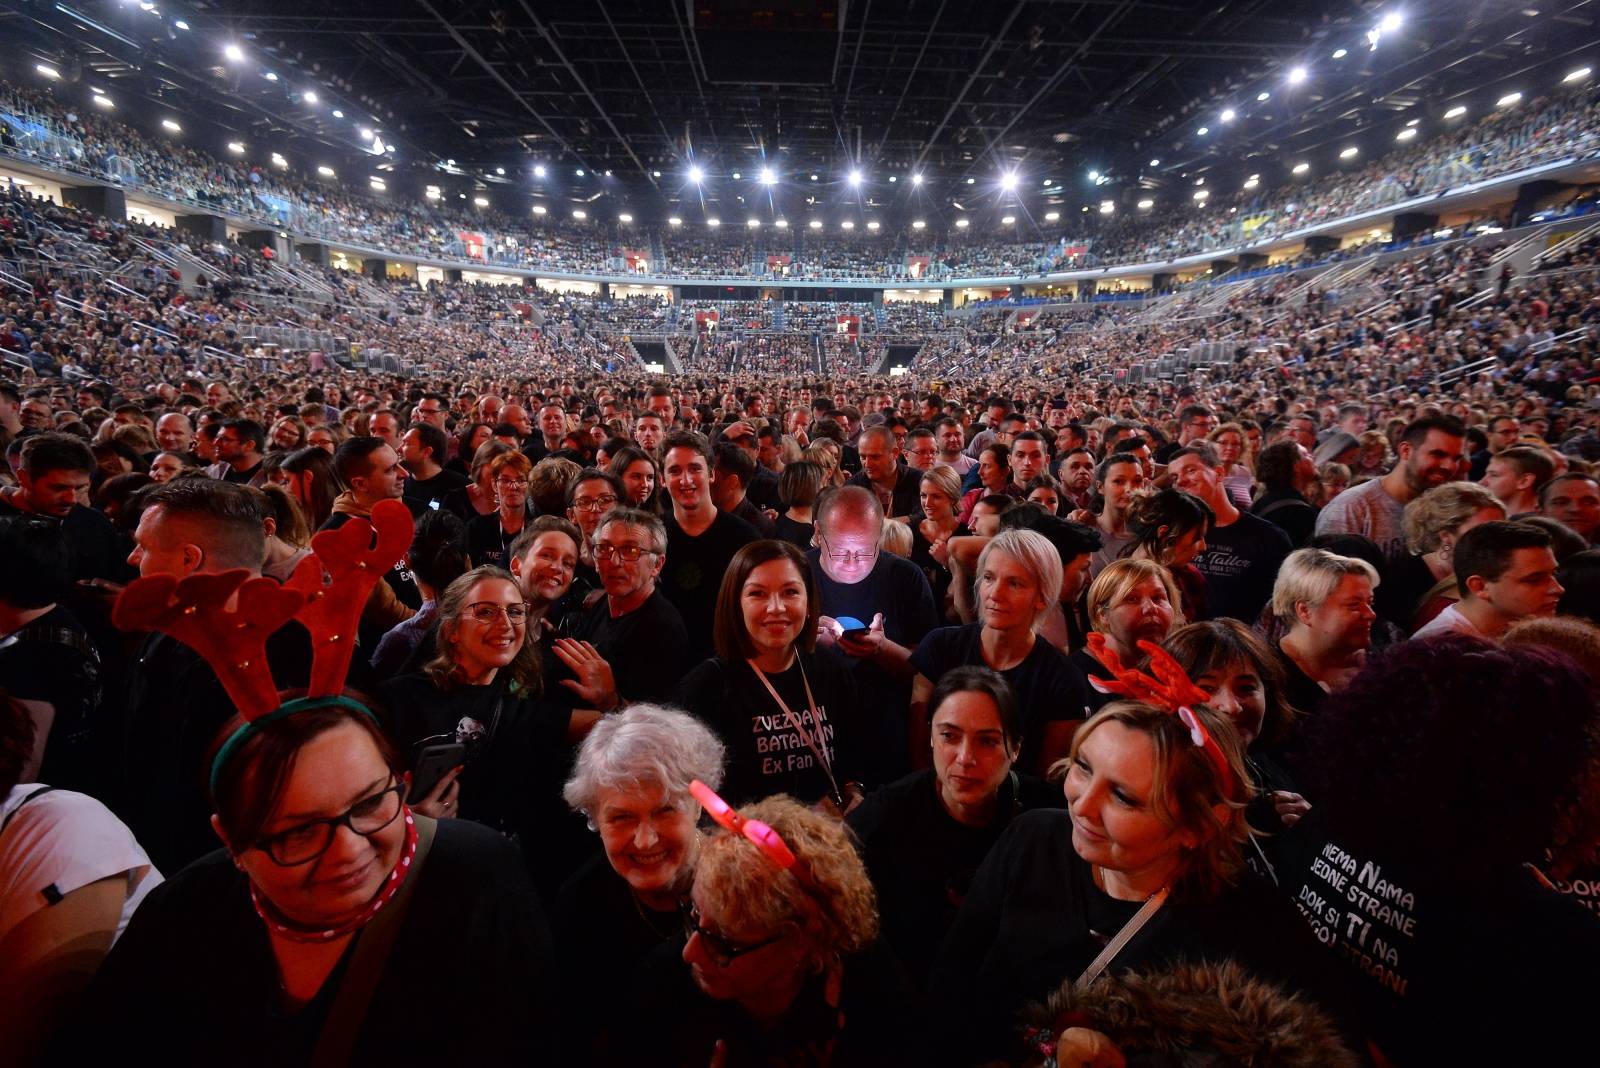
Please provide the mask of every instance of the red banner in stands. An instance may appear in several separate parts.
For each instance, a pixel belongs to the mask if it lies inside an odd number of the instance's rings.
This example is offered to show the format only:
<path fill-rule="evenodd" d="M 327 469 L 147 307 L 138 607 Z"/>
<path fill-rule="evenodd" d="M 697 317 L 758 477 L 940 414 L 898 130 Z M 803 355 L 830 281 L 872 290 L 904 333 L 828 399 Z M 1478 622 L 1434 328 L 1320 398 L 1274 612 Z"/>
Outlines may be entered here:
<path fill-rule="evenodd" d="M 485 250 L 488 240 L 487 235 L 480 232 L 459 231 L 457 236 L 464 246 L 465 255 L 470 259 L 485 260 Z"/>
<path fill-rule="evenodd" d="M 766 259 L 768 273 L 787 274 L 792 261 L 792 256 L 784 254 L 769 254 Z"/>
<path fill-rule="evenodd" d="M 648 251 L 636 249 L 623 249 L 623 256 L 628 270 L 633 273 L 647 273 L 649 269 L 649 261 L 650 255 Z"/>
<path fill-rule="evenodd" d="M 1018 312 L 1016 318 L 1016 328 L 1021 329 L 1027 327 L 1036 318 L 1038 313 L 1035 311 L 1027 311 L 1025 312 Z"/>
<path fill-rule="evenodd" d="M 836 317 L 836 333 L 854 337 L 859 335 L 859 316 L 849 315 L 841 315 Z"/>
<path fill-rule="evenodd" d="M 931 259 L 927 256 L 909 256 L 906 261 L 906 265 L 909 276 L 913 278 L 922 278 L 926 276 L 931 264 Z"/>
<path fill-rule="evenodd" d="M 719 312 L 715 310 L 696 310 L 695 317 L 697 330 L 704 331 L 716 329 L 720 316 Z"/>
<path fill-rule="evenodd" d="M 526 321 L 531 320 L 532 310 L 532 304 L 520 302 L 513 302 L 512 307 L 521 318 Z"/>

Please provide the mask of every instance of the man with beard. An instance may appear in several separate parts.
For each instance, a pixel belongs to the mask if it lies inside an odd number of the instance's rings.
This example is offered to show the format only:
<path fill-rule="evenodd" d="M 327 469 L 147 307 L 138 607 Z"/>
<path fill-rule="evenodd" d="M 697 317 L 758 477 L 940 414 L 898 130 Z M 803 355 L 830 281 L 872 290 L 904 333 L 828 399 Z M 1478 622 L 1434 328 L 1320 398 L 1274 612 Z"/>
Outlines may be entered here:
<path fill-rule="evenodd" d="M 1399 459 L 1389 474 L 1343 491 L 1323 508 L 1316 523 L 1316 535 L 1354 533 L 1374 541 L 1391 560 L 1405 551 L 1402 524 L 1403 506 L 1425 491 L 1455 478 L 1465 439 L 1465 425 L 1454 416 L 1428 416 L 1414 420 L 1404 430 L 1399 448 Z"/>

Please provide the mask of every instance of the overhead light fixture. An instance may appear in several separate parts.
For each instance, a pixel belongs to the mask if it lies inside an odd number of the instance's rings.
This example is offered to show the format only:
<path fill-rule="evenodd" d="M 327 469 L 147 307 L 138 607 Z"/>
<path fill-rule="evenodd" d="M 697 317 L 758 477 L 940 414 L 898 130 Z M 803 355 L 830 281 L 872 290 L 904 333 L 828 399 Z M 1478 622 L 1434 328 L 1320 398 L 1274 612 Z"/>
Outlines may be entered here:
<path fill-rule="evenodd" d="M 386 183 L 383 179 L 375 177 L 369 177 L 369 185 L 373 190 L 381 192 L 386 190 Z"/>
<path fill-rule="evenodd" d="M 360 127 L 358 130 L 361 138 L 366 141 L 370 141 L 374 135 L 372 129 L 368 127 Z M 449 160 L 446 165 L 454 165 L 454 160 Z"/>
<path fill-rule="evenodd" d="M 1055 211 L 1051 211 L 1046 213 L 1044 217 L 1046 222 L 1054 222 L 1059 220 L 1060 216 L 1059 212 Z"/>
<path fill-rule="evenodd" d="M 853 170 L 849 172 L 848 178 L 850 186 L 858 187 L 863 183 L 863 174 L 858 170 Z"/>
<path fill-rule="evenodd" d="M 734 180 L 738 180 L 742 178 L 741 172 L 736 171 L 732 173 L 732 177 Z M 607 173 L 609 176 L 609 171 Z"/>
<path fill-rule="evenodd" d="M 811 230 L 819 230 L 823 228 L 823 222 L 819 220 L 814 219 L 809 221 L 808 226 Z"/>
<path fill-rule="evenodd" d="M 577 168 L 575 171 L 576 176 L 580 178 L 585 176 L 585 171 L 581 168 Z"/>
<path fill-rule="evenodd" d="M 1002 225 L 1009 226 L 1015 224 L 1015 217 L 1011 215 L 1007 215 L 1001 218 Z"/>
<path fill-rule="evenodd" d="M 662 172 L 658 170 L 652 170 L 652 176 L 658 179 L 662 177 Z"/>
<path fill-rule="evenodd" d="M 1234 109 L 1230 108 L 1226 108 L 1220 113 L 1220 118 L 1223 123 L 1231 123 L 1236 117 L 1236 113 Z"/>
<path fill-rule="evenodd" d="M 1206 178 L 1201 177 L 1194 183 L 1197 187 L 1205 185 Z"/>
<path fill-rule="evenodd" d="M 871 231 L 877 231 L 880 227 L 880 223 L 875 220 L 867 222 L 867 229 Z"/>
<path fill-rule="evenodd" d="M 239 142 L 235 141 L 233 142 L 229 142 L 226 147 L 232 152 L 236 154 L 242 154 L 245 150 L 245 146 Z"/>
<path fill-rule="evenodd" d="M 691 182 L 698 184 L 703 182 L 705 175 L 703 169 L 696 165 L 692 165 L 688 171 L 688 177 Z"/>
<path fill-rule="evenodd" d="M 623 213 L 618 216 L 618 221 L 625 224 L 633 222 L 633 216 L 627 213 Z"/>
<path fill-rule="evenodd" d="M 846 220 L 841 223 L 841 227 L 843 230 L 850 231 L 855 228 L 855 223 L 850 220 Z"/>
<path fill-rule="evenodd" d="M 1101 176 L 1100 172 L 1097 170 L 1090 170 L 1088 173 L 1088 177 L 1091 182 L 1098 182 Z"/>
<path fill-rule="evenodd" d="M 678 227 L 683 226 L 683 221 L 681 217 L 673 216 L 668 219 L 669 226 Z"/>
<path fill-rule="evenodd" d="M 544 216 L 547 212 L 547 208 L 541 204 L 536 204 L 532 206 L 532 213 L 537 216 Z"/>
<path fill-rule="evenodd" d="M 489 206 L 489 200 L 482 196 L 474 196 L 473 201 L 474 205 L 481 208 Z"/>
<path fill-rule="evenodd" d="M 436 186 L 427 186 L 425 190 L 425 198 L 431 200 L 440 200 L 442 195 L 440 188 Z M 542 210 L 536 206 L 534 210 L 536 214 L 542 214 Z"/>
<path fill-rule="evenodd" d="M 1586 66 L 1577 69 L 1569 73 L 1562 79 L 1563 83 L 1569 83 L 1582 80 L 1588 78 L 1592 72 L 1590 67 Z"/>
<path fill-rule="evenodd" d="M 333 117 L 341 119 L 345 117 L 343 111 L 339 109 L 334 109 L 332 112 Z"/>
<path fill-rule="evenodd" d="M 547 174 L 547 170 L 545 166 L 541 164 L 536 164 L 533 169 L 533 173 L 536 178 L 544 178 Z"/>
<path fill-rule="evenodd" d="M 1243 184 L 1243 188 L 1246 190 L 1252 190 L 1258 188 L 1259 184 L 1259 178 L 1252 177 Z"/>
<path fill-rule="evenodd" d="M 1002 190 L 1009 192 L 1014 191 L 1017 187 L 1019 178 L 1017 174 L 1014 170 L 1005 172 L 1001 177 L 1000 183 Z"/>
<path fill-rule="evenodd" d="M 176 121 L 169 119 L 163 119 L 161 125 L 168 130 L 174 132 L 182 132 L 182 128 Z"/>
<path fill-rule="evenodd" d="M 35 65 L 35 70 L 46 78 L 53 80 L 59 80 L 60 74 L 58 70 L 46 64 L 41 63 Z"/>
<path fill-rule="evenodd" d="M 706 220 L 708 227 L 719 227 L 721 224 L 719 218 L 712 217 Z"/>
<path fill-rule="evenodd" d="M 317 168 L 317 173 L 325 177 L 335 177 L 335 172 L 331 167 L 324 165 L 319 165 Z"/>
<path fill-rule="evenodd" d="M 608 178 L 612 177 L 612 170 L 608 169 L 604 171 L 604 177 Z"/>
<path fill-rule="evenodd" d="M 971 185 L 975 184 L 975 178 L 969 176 L 966 180 L 965 184 Z"/>
<path fill-rule="evenodd" d="M 1395 140 L 1401 142 L 1408 141 L 1415 138 L 1418 132 L 1415 127 L 1408 127 L 1398 132 L 1396 136 Z"/>
<path fill-rule="evenodd" d="M 1152 199 L 1143 199 L 1137 202 L 1137 208 L 1141 210 L 1148 210 L 1152 208 L 1154 203 Z"/>
<path fill-rule="evenodd" d="M 915 186 L 922 186 L 924 179 L 922 173 L 914 173 L 911 177 L 912 184 Z"/>
<path fill-rule="evenodd" d="M 236 44 L 230 44 L 225 47 L 224 52 L 226 58 L 234 62 L 241 62 L 244 58 L 244 53 Z"/>
<path fill-rule="evenodd" d="M 926 224 L 924 220 L 914 220 L 911 227 L 915 230 L 922 230 L 926 228 Z"/>
<path fill-rule="evenodd" d="M 1398 12 L 1389 12 L 1382 17 L 1377 27 L 1381 33 L 1392 34 L 1398 31 L 1402 23 L 1402 15 Z"/>
<path fill-rule="evenodd" d="M 1156 167 L 1160 165 L 1160 159 L 1156 158 L 1151 158 L 1149 165 L 1151 167 Z"/>
<path fill-rule="evenodd" d="M 302 98 L 306 103 L 315 104 L 319 103 L 319 95 L 313 90 L 307 90 L 302 94 Z"/>
<path fill-rule="evenodd" d="M 763 167 L 760 172 L 759 177 L 761 184 L 766 185 L 774 185 L 777 181 L 777 177 L 774 171 L 768 167 Z"/>
<path fill-rule="evenodd" d="M 274 83 L 279 80 L 277 75 L 271 71 L 267 71 L 263 73 L 264 79 Z"/>
<path fill-rule="evenodd" d="M 1332 58 L 1336 60 L 1344 58 L 1348 55 L 1348 50 L 1342 47 L 1335 50 L 1332 54 Z"/>
<path fill-rule="evenodd" d="M 1288 82 L 1292 85 L 1299 85 L 1305 82 L 1308 77 L 1308 71 L 1306 67 L 1302 66 L 1295 66 L 1288 72 Z"/>
<path fill-rule="evenodd" d="M 1114 213 L 1115 209 L 1115 205 L 1114 201 L 1108 200 L 1100 202 L 1099 211 L 1102 215 L 1109 215 Z"/>
<path fill-rule="evenodd" d="M 1446 120 L 1460 117 L 1466 114 L 1468 109 L 1464 106 L 1458 105 L 1446 111 L 1443 116 Z"/>
<path fill-rule="evenodd" d="M 1263 91 L 1258 94 L 1256 98 L 1258 102 L 1264 102 L 1270 99 L 1270 92 L 1266 91 Z"/>
<path fill-rule="evenodd" d="M 114 108 L 114 103 L 107 95 L 101 94 L 93 97 L 94 104 L 103 108 L 110 109 Z"/>
<path fill-rule="evenodd" d="M 1204 202 L 1210 195 L 1210 191 L 1202 189 L 1196 191 L 1193 195 L 1193 199 L 1198 202 Z"/>
<path fill-rule="evenodd" d="M 1340 159 L 1346 159 L 1355 157 L 1359 152 L 1359 148 L 1355 146 L 1351 146 L 1342 150 L 1339 154 Z"/>
<path fill-rule="evenodd" d="M 287 168 L 287 160 L 281 154 L 274 152 L 271 156 L 271 162 L 276 166 L 280 168 Z"/>
<path fill-rule="evenodd" d="M 186 21 L 180 19 L 174 21 L 174 27 L 180 30 L 187 31 L 191 28 Z"/>
<path fill-rule="evenodd" d="M 966 229 L 969 225 L 969 220 L 966 218 L 959 218 L 955 224 L 958 229 Z"/>
<path fill-rule="evenodd" d="M 1506 107 L 1511 106 L 1519 102 L 1522 97 L 1521 92 L 1513 92 L 1505 95 L 1498 99 L 1496 103 L 1496 107 Z"/>
<path fill-rule="evenodd" d="M 506 172 L 504 167 L 496 167 L 496 174 L 499 176 L 504 176 Z"/>
<path fill-rule="evenodd" d="M 587 213 L 582 209 L 574 209 L 572 212 L 572 217 L 576 220 L 582 221 L 587 219 Z"/>
<path fill-rule="evenodd" d="M 1206 136 L 1209 132 L 1209 127 L 1203 126 L 1198 129 L 1197 134 L 1202 137 Z"/>
<path fill-rule="evenodd" d="M 1292 169 L 1292 173 L 1297 174 L 1302 174 L 1307 172 L 1310 166 L 1308 162 L 1302 162 L 1295 165 Z"/>
<path fill-rule="evenodd" d="M 777 229 L 787 229 L 788 227 L 787 219 L 777 219 L 774 224 Z"/>
<path fill-rule="evenodd" d="M 815 173 L 811 173 L 809 177 L 810 181 L 814 182 L 819 180 L 819 175 Z"/>
<path fill-rule="evenodd" d="M 761 224 L 760 220 L 756 218 L 749 218 L 747 221 L 747 228 L 754 229 L 759 228 Z"/>
<path fill-rule="evenodd" d="M 888 179 L 890 184 L 894 184 L 898 182 L 898 177 L 894 175 L 890 175 Z"/>

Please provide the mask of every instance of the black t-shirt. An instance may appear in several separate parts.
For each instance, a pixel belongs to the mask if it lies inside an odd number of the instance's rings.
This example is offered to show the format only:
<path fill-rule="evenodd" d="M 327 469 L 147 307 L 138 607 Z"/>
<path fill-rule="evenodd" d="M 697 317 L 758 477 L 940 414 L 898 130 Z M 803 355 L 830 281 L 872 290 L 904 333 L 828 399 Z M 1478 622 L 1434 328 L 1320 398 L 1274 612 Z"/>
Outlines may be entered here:
<path fill-rule="evenodd" d="M 857 584 L 842 584 L 831 579 L 823 569 L 818 548 L 806 554 L 820 593 L 822 614 L 835 618 L 848 616 L 870 625 L 875 614 L 883 613 L 885 637 L 913 650 L 939 622 L 931 590 L 918 567 L 909 560 L 881 551 L 871 572 Z M 867 719 L 872 745 L 864 782 L 877 785 L 898 779 L 910 770 L 906 721 L 912 678 L 895 676 L 871 662 L 847 657 Z"/>
<path fill-rule="evenodd" d="M 18 630 L 0 636 L 0 688 L 14 698 L 50 703 L 54 711 L 37 780 L 58 788 L 88 793 L 109 803 L 113 798 L 103 777 L 104 749 L 116 727 L 102 708 L 104 673 L 99 652 L 81 624 L 65 607 L 58 605 Z"/>
<path fill-rule="evenodd" d="M 1364 1023 L 1388 1060 L 1397 1065 L 1472 1064 L 1553 1064 L 1579 1060 L 1592 1030 L 1593 990 L 1581 977 L 1600 955 L 1600 918 L 1568 897 L 1539 885 L 1532 873 L 1521 867 L 1438 884 L 1425 860 L 1378 856 L 1351 839 L 1331 837 L 1326 819 L 1329 803 L 1315 807 L 1283 838 L 1279 874 L 1284 890 L 1319 941 L 1329 948 L 1356 996 Z"/>
<path fill-rule="evenodd" d="M 1066 656 L 1048 642 L 1036 636 L 1031 650 L 1021 663 L 1000 673 L 1012 685 L 1023 720 L 1022 759 L 1030 767 L 1042 749 L 1044 723 L 1087 718 L 1089 701 L 1087 682 Z M 917 672 L 935 684 L 951 669 L 965 665 L 986 666 L 981 649 L 982 623 L 937 628 L 927 634 L 911 655 L 911 663 Z"/>
<path fill-rule="evenodd" d="M 407 477 L 403 489 L 403 499 L 415 516 L 419 517 L 425 511 L 444 507 L 445 500 L 453 492 L 464 489 L 471 480 L 464 474 L 445 468 L 428 480 Z"/>
<path fill-rule="evenodd" d="M 1016 1051 L 1016 1012 L 1030 1001 L 1044 999 L 1064 984 L 1075 980 L 1140 908 L 1140 902 L 1112 899 L 1095 885 L 1090 866 L 1073 849 L 1071 816 L 1062 810 L 1034 810 L 1016 818 L 990 852 L 974 880 L 935 965 L 930 986 L 932 1004 L 963 1007 L 963 1026 L 950 1032 L 961 1064 L 1005 1057 Z M 1109 964 L 1113 974 L 1152 969 L 1177 961 L 1233 959 L 1262 977 L 1320 998 L 1325 992 L 1337 1001 L 1337 990 L 1318 950 L 1286 899 L 1249 877 L 1209 901 L 1169 900 Z"/>
<path fill-rule="evenodd" d="M 946 931 L 953 922 L 973 878 L 993 845 L 1015 816 L 1028 809 L 1065 806 L 1065 797 L 1060 787 L 1028 775 L 1016 775 L 1016 790 L 1009 782 L 1002 784 L 991 825 L 977 829 L 953 819 L 940 799 L 936 774 L 932 769 L 917 772 L 871 793 L 846 819 L 860 841 L 862 855 L 877 891 L 883 936 L 917 982 L 925 984 Z"/>
<path fill-rule="evenodd" d="M 742 498 L 738 506 L 732 510 L 731 514 L 747 522 L 758 534 L 761 538 L 768 539 L 776 537 L 774 521 L 768 518 L 763 511 L 747 496 Z"/>
<path fill-rule="evenodd" d="M 668 535 L 665 561 L 660 576 L 660 590 L 678 610 L 686 627 L 690 655 L 693 663 L 713 653 L 712 637 L 715 621 L 715 603 L 723 576 L 737 550 L 761 537 L 745 520 L 719 510 L 711 525 L 697 536 L 687 535 L 669 512 L 664 521 Z"/>
<path fill-rule="evenodd" d="M 278 967 L 265 926 L 252 907 L 246 878 L 221 850 L 170 876 L 146 897 L 62 1031 L 53 1061 L 78 1064 L 110 1063 L 139 1048 L 165 1064 L 307 1065 L 343 979 L 349 952 L 313 1001 L 294 1013 L 283 1010 Z M 442 820 L 360 1027 L 351 1064 L 534 1064 L 548 1049 L 554 971 L 544 913 L 515 848 L 470 820 Z"/>
<path fill-rule="evenodd" d="M 521 528 L 515 533 L 506 532 L 502 523 L 500 513 L 497 511 L 472 518 L 467 522 L 468 551 L 474 566 L 492 565 L 509 570 L 510 548 L 520 534 Z M 523 530 L 533 517 L 532 509 L 525 511 Z"/>
<path fill-rule="evenodd" d="M 567 635 L 591 643 L 611 667 L 617 692 L 624 701 L 669 701 L 679 680 L 692 664 L 684 621 L 678 610 L 658 589 L 637 610 L 613 619 L 605 596 L 584 612 L 571 612 L 564 621 Z M 554 677 L 546 683 L 551 692 L 559 684 Z"/>
<path fill-rule="evenodd" d="M 1289 538 L 1279 527 L 1248 513 L 1241 513 L 1235 522 L 1225 527 L 1213 527 L 1206 535 L 1207 550 L 1195 559 L 1194 565 L 1206 579 L 1207 601 L 1207 619 L 1234 618 L 1252 626 L 1271 595 L 1278 569 L 1291 550 Z"/>
<path fill-rule="evenodd" d="M 1251 506 L 1249 513 L 1282 529 L 1293 547 L 1301 547 L 1313 536 L 1318 509 L 1307 501 L 1301 494 L 1292 489 L 1280 492 L 1265 494 Z"/>
<path fill-rule="evenodd" d="M 786 514 L 780 514 L 774 525 L 774 538 L 788 542 L 800 548 L 802 552 L 807 552 L 811 549 L 815 528 L 813 523 L 803 523 L 791 518 Z"/>
<path fill-rule="evenodd" d="M 602 1064 L 625 1059 L 638 1038 L 631 1021 L 618 1016 L 614 999 L 595 996 L 599 990 L 628 990 L 640 966 L 664 943 L 680 949 L 684 940 L 679 912 L 662 913 L 641 903 L 603 853 L 588 858 L 560 888 L 551 912 L 556 964 L 562 979 L 557 992 L 562 1026 L 551 1036 L 563 1051 L 562 1064 Z"/>
<path fill-rule="evenodd" d="M 753 801 L 782 792 L 810 804 L 832 795 L 832 784 L 813 752 L 746 662 L 731 664 L 713 657 L 692 670 L 680 683 L 677 702 L 712 728 L 728 748 L 723 794 L 733 805 Z M 790 670 L 766 676 L 831 765 L 834 782 L 842 789 L 847 781 L 858 780 L 863 748 L 857 689 L 841 656 L 824 648 L 812 653 L 801 652 Z M 815 719 L 807 703 L 805 682 L 809 682 L 816 705 Z"/>
<path fill-rule="evenodd" d="M 119 582 L 126 582 L 137 576 L 137 570 L 126 561 L 132 549 L 131 539 L 117 529 L 105 515 L 94 509 L 75 504 L 63 519 L 46 516 L 34 516 L 60 524 L 62 535 L 72 552 L 71 576 L 77 581 L 98 578 Z M 17 508 L 0 497 L 0 516 L 16 516 L 33 515 Z"/>

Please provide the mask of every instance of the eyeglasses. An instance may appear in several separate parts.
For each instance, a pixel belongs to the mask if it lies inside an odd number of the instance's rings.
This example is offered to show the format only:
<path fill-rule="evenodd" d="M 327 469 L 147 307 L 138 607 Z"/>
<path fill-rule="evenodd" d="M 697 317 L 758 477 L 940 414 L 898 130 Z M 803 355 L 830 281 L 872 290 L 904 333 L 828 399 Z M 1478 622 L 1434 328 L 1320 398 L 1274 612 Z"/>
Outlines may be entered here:
<path fill-rule="evenodd" d="M 574 509 L 582 512 L 603 511 L 615 505 L 619 499 L 613 495 L 604 495 L 599 497 L 591 498 L 586 497 L 574 498 L 572 505 Z"/>
<path fill-rule="evenodd" d="M 818 536 L 827 552 L 829 559 L 836 563 L 844 564 L 857 563 L 864 563 L 876 558 L 880 551 L 877 546 L 867 549 L 855 551 L 834 551 L 829 547 L 826 537 Z"/>
<path fill-rule="evenodd" d="M 679 908 L 686 939 L 699 936 L 709 958 L 720 967 L 727 967 L 738 958 L 776 943 L 784 937 L 783 932 L 752 944 L 743 946 L 736 945 L 722 936 L 709 931 L 699 924 L 700 915 L 692 900 L 687 898 L 680 902 Z"/>
<path fill-rule="evenodd" d="M 615 557 L 629 563 L 634 563 L 647 553 L 655 553 L 654 548 L 645 548 L 637 545 L 615 546 L 603 543 L 597 543 L 594 548 L 593 554 L 597 562 L 608 562 Z"/>
<path fill-rule="evenodd" d="M 332 844 L 337 828 L 343 825 L 359 836 L 368 837 L 384 829 L 401 814 L 404 783 L 395 783 L 382 791 L 359 801 L 339 816 L 307 822 L 274 835 L 264 837 L 257 841 L 254 848 L 260 849 L 276 864 L 282 867 L 294 867 L 312 862 L 325 853 Z"/>
<path fill-rule="evenodd" d="M 523 479 L 513 479 L 497 478 L 494 483 L 496 486 L 508 489 L 519 489 L 526 488 L 529 484 L 529 480 Z"/>
<path fill-rule="evenodd" d="M 493 624 L 503 615 L 512 626 L 523 626 L 526 622 L 530 608 L 525 602 L 506 605 L 493 602 L 479 602 L 466 606 L 465 613 L 476 622 L 486 625 Z"/>

